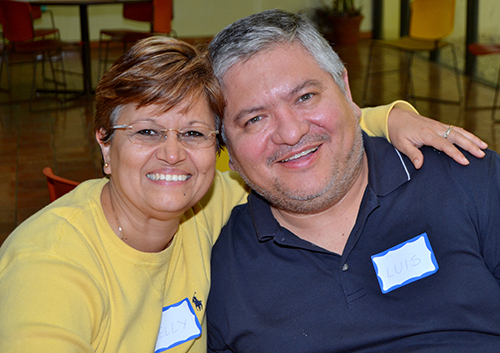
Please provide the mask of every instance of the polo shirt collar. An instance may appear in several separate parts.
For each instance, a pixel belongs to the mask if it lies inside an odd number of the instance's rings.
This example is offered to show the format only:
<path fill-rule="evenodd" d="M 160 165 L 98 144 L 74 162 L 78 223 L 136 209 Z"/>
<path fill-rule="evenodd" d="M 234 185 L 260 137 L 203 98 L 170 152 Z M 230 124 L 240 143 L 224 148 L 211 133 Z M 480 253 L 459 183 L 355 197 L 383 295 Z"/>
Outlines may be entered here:
<path fill-rule="evenodd" d="M 398 151 L 383 138 L 368 137 L 363 131 L 363 140 L 369 168 L 369 177 L 368 188 L 370 192 L 379 197 L 386 196 L 399 187 L 409 181 L 415 170 L 409 159 Z M 285 236 L 284 229 L 279 224 L 272 214 L 270 206 L 263 197 L 252 191 L 248 199 L 249 208 L 254 226 L 260 241 L 265 241 L 274 238 L 280 243 L 280 235 Z"/>
<path fill-rule="evenodd" d="M 363 138 L 365 150 L 367 156 L 369 172 L 369 178 L 368 187 L 378 196 L 386 196 L 398 188 L 405 183 L 411 180 L 412 175 L 414 175 L 416 170 L 411 162 L 406 156 L 402 154 L 383 138 L 377 137 L 368 137 L 363 131 Z"/>

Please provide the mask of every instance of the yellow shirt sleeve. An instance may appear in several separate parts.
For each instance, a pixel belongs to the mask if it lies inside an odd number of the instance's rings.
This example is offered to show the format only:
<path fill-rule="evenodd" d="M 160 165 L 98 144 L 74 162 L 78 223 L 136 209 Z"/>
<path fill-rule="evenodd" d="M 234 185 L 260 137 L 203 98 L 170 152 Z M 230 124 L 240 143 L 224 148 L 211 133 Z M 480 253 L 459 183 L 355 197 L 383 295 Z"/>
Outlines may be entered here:
<path fill-rule="evenodd" d="M 381 106 L 362 109 L 362 115 L 360 121 L 360 126 L 367 134 L 371 136 L 375 136 L 384 137 L 390 142 L 388 130 L 388 117 L 391 110 L 395 107 L 406 110 L 417 112 L 413 106 L 407 102 L 398 100 L 390 104 Z"/>

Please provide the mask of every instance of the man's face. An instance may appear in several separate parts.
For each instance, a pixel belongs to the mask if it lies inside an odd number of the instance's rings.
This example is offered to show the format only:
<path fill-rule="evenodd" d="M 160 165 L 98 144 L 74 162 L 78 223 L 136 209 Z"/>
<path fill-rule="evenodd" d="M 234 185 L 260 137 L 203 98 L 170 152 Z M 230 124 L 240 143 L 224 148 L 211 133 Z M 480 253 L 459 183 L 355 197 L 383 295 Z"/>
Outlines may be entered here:
<path fill-rule="evenodd" d="M 223 78 L 223 89 L 227 102 L 224 124 L 233 169 L 237 170 L 251 187 L 270 201 L 274 207 L 296 213 L 313 213 L 322 211 L 339 201 L 349 189 L 359 173 L 363 151 L 361 134 L 359 124 L 360 109 L 352 102 L 349 91 L 344 95 L 330 74 L 321 69 L 311 55 L 299 43 L 291 43 L 258 53 L 245 62 L 240 62 L 230 68 Z"/>

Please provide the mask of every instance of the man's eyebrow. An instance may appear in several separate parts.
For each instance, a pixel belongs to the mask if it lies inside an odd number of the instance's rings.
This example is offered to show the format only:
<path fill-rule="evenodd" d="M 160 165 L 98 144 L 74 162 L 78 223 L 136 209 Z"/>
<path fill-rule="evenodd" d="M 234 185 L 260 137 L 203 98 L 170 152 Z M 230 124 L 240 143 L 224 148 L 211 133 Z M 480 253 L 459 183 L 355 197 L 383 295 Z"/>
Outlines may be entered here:
<path fill-rule="evenodd" d="M 288 95 L 289 97 L 293 97 L 294 96 L 305 88 L 312 87 L 322 88 L 323 86 L 323 84 L 318 80 L 307 80 L 305 81 L 294 88 Z"/>
<path fill-rule="evenodd" d="M 234 119 L 234 123 L 238 124 L 239 121 L 244 117 L 248 115 L 250 115 L 256 112 L 261 111 L 265 109 L 265 106 L 255 106 L 257 107 L 253 107 L 246 109 L 241 110 L 235 117 Z"/>

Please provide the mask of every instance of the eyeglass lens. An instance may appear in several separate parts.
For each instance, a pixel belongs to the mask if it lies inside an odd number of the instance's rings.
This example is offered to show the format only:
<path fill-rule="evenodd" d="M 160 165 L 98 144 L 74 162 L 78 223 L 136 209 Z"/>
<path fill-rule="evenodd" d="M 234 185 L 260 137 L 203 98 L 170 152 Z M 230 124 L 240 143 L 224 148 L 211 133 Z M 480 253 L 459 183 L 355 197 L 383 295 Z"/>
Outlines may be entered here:
<path fill-rule="evenodd" d="M 128 136 L 131 142 L 143 145 L 154 145 L 159 143 L 166 138 L 169 131 L 175 132 L 177 136 L 178 141 L 182 143 L 185 147 L 200 148 L 211 147 L 215 142 L 217 132 L 202 126 L 195 126 L 179 130 L 171 129 L 165 129 L 161 126 L 149 123 L 135 123 L 127 127 Z"/>

